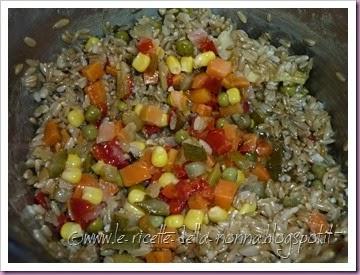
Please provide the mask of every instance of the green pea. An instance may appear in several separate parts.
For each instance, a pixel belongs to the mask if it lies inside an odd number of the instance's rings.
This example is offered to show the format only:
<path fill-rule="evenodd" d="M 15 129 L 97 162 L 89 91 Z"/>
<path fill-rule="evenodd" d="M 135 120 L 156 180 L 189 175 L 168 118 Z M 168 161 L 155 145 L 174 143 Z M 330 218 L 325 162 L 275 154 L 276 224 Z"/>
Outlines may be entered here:
<path fill-rule="evenodd" d="M 237 169 L 233 167 L 229 167 L 225 169 L 222 174 L 223 179 L 231 181 L 236 181 L 237 177 Z"/>
<path fill-rule="evenodd" d="M 179 144 L 180 144 L 189 137 L 189 134 L 187 133 L 188 132 L 182 129 L 180 129 L 180 130 L 176 132 L 175 137 L 175 141 Z"/>
<path fill-rule="evenodd" d="M 161 226 L 162 225 L 164 221 L 164 217 L 161 216 L 149 215 L 149 220 L 152 226 L 157 228 Z"/>
<path fill-rule="evenodd" d="M 312 171 L 314 175 L 317 179 L 322 179 L 324 175 L 326 172 L 326 167 L 324 165 L 318 164 L 314 164 L 312 167 Z"/>
<path fill-rule="evenodd" d="M 225 124 L 227 121 L 225 118 L 219 118 L 216 122 L 216 127 L 219 128 L 223 128 Z"/>
<path fill-rule="evenodd" d="M 101 115 L 101 111 L 95 106 L 94 105 L 90 105 L 86 111 L 85 116 L 85 118 L 88 122 L 93 123 L 97 121 L 100 117 Z"/>
<path fill-rule="evenodd" d="M 122 40 L 127 43 L 131 40 L 130 39 L 129 35 L 126 31 L 120 30 L 115 33 L 115 37 Z"/>
<path fill-rule="evenodd" d="M 175 45 L 177 53 L 182 56 L 189 56 L 193 55 L 194 49 L 194 48 L 192 44 L 189 40 L 185 39 L 184 39 L 177 41 Z"/>
<path fill-rule="evenodd" d="M 89 124 L 91 125 L 85 125 L 82 129 L 83 136 L 84 136 L 86 140 L 91 141 L 95 140 L 97 136 L 98 132 L 96 126 Z"/>
<path fill-rule="evenodd" d="M 116 107 L 117 105 L 118 110 L 121 112 L 125 111 L 127 108 L 127 104 L 123 101 L 118 101 Z"/>
<path fill-rule="evenodd" d="M 93 233 L 97 233 L 102 230 L 104 225 L 103 226 L 103 222 L 101 218 L 98 218 L 96 219 L 89 224 L 86 230 L 88 231 L 86 232 Z"/>
<path fill-rule="evenodd" d="M 223 92 L 221 92 L 220 94 L 219 92 L 218 99 L 218 104 L 223 107 L 225 107 L 229 105 L 229 99 L 227 94 Z"/>

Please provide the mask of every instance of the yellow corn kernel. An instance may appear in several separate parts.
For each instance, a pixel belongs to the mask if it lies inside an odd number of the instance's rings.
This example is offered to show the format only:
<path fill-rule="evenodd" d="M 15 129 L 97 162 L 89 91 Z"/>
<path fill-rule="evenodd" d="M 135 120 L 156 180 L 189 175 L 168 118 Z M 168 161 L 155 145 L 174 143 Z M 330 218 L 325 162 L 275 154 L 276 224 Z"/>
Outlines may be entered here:
<path fill-rule="evenodd" d="M 78 183 L 81 180 L 82 172 L 80 168 L 66 168 L 63 172 L 61 176 L 64 180 L 74 184 Z"/>
<path fill-rule="evenodd" d="M 181 70 L 181 65 L 178 59 L 174 56 L 168 56 L 166 60 L 166 63 L 171 73 L 177 75 L 175 74 L 180 74 Z"/>
<path fill-rule="evenodd" d="M 257 205 L 256 207 L 256 203 L 246 203 L 244 204 L 243 204 L 239 210 L 239 214 L 243 215 L 247 214 L 251 214 L 256 211 Z"/>
<path fill-rule="evenodd" d="M 147 69 L 150 64 L 150 62 L 151 60 L 149 56 L 140 52 L 139 52 L 135 58 L 134 59 L 132 63 L 133 68 L 139 72 L 143 72 Z"/>
<path fill-rule="evenodd" d="M 237 174 L 237 178 L 236 182 L 240 185 L 244 183 L 246 178 L 245 179 L 245 175 L 243 171 L 239 170 L 238 170 Z"/>
<path fill-rule="evenodd" d="M 62 225 L 60 232 L 61 237 L 66 240 L 69 240 L 74 239 L 83 235 L 83 231 L 81 227 L 78 223 L 72 222 L 66 222 L 66 223 Z"/>
<path fill-rule="evenodd" d="M 140 190 L 145 192 L 145 188 L 146 189 L 143 185 L 139 184 L 132 186 L 129 188 L 129 192 L 133 190 Z"/>
<path fill-rule="evenodd" d="M 76 154 L 69 154 L 67 158 L 67 160 L 65 166 L 67 168 L 81 168 L 82 162 L 80 157 Z"/>
<path fill-rule="evenodd" d="M 68 122 L 74 127 L 78 127 L 83 123 L 85 119 L 84 115 L 83 110 L 82 110 L 78 108 L 69 112 L 67 116 Z"/>
<path fill-rule="evenodd" d="M 166 226 L 170 227 L 171 228 L 180 228 L 184 223 L 184 216 L 179 214 L 177 215 L 171 215 L 166 217 L 164 222 Z"/>
<path fill-rule="evenodd" d="M 143 216 L 146 214 L 140 209 L 141 208 L 135 206 L 131 204 L 127 201 L 125 201 L 123 208 L 132 215 L 136 218 L 139 219 Z"/>
<path fill-rule="evenodd" d="M 229 88 L 226 92 L 228 96 L 229 103 L 232 105 L 233 105 L 240 102 L 241 101 L 241 97 L 239 89 L 235 88 L 231 88 L 230 90 Z"/>
<path fill-rule="evenodd" d="M 194 62 L 194 68 L 206 67 L 209 63 L 211 61 L 215 59 L 216 57 L 215 53 L 211 51 L 206 52 L 202 53 L 201 53 L 196 56 Z"/>
<path fill-rule="evenodd" d="M 134 203 L 143 201 L 145 197 L 146 193 L 143 191 L 139 189 L 134 189 L 130 191 L 128 195 L 128 200 L 130 204 L 134 204 Z"/>
<path fill-rule="evenodd" d="M 130 142 L 130 146 L 136 147 L 140 152 L 144 150 L 146 147 L 145 143 L 141 141 L 132 141 L 134 142 Z"/>
<path fill-rule="evenodd" d="M 86 200 L 95 205 L 100 204 L 103 198 L 103 191 L 99 188 L 94 187 L 90 186 L 85 186 L 83 190 L 82 199 Z"/>
<path fill-rule="evenodd" d="M 163 167 L 167 165 L 168 161 L 168 156 L 166 151 L 163 147 L 159 146 L 156 146 L 153 151 L 151 157 L 151 163 L 156 167 Z"/>
<path fill-rule="evenodd" d="M 161 127 L 166 127 L 168 124 L 168 114 L 164 113 L 163 115 L 162 113 L 162 116 L 158 126 Z"/>
<path fill-rule="evenodd" d="M 196 209 L 190 209 L 186 214 L 185 218 L 184 219 L 184 223 L 187 228 L 191 230 L 194 230 L 202 224 L 204 217 L 204 213 L 202 210 Z"/>
<path fill-rule="evenodd" d="M 166 52 L 162 49 L 164 48 L 158 47 L 156 49 L 157 56 L 160 60 L 161 59 L 164 57 L 165 53 Z"/>
<path fill-rule="evenodd" d="M 139 116 L 140 116 L 141 111 L 143 107 L 143 104 L 140 104 L 140 103 L 136 105 L 134 109 L 135 113 Z"/>
<path fill-rule="evenodd" d="M 179 181 L 178 180 L 174 174 L 170 172 L 166 172 L 162 174 L 158 180 L 159 185 L 163 188 L 164 187 L 170 184 L 175 184 Z"/>
<path fill-rule="evenodd" d="M 209 220 L 216 223 L 224 221 L 228 218 L 228 212 L 222 208 L 218 206 L 213 206 L 215 207 L 210 208 L 208 212 Z"/>
<path fill-rule="evenodd" d="M 188 56 L 186 57 L 181 57 L 180 64 L 181 62 L 181 71 L 188 73 L 191 73 L 193 70 L 194 62 L 194 58 L 192 56 Z"/>
<path fill-rule="evenodd" d="M 90 37 L 87 41 L 85 45 L 85 49 L 86 51 L 90 51 L 92 47 L 99 43 L 100 42 L 99 38 L 95 37 Z"/>
<path fill-rule="evenodd" d="M 93 165 L 92 164 L 91 168 L 94 172 L 95 174 L 100 175 L 105 165 L 105 163 L 101 160 L 99 161 Z"/>

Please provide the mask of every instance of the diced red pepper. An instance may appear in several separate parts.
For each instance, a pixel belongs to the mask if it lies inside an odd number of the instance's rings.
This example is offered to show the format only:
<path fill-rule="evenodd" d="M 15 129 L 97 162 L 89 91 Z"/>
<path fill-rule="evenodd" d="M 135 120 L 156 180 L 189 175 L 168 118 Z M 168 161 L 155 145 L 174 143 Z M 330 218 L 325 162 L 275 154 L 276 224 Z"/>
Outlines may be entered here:
<path fill-rule="evenodd" d="M 35 204 L 41 205 L 44 209 L 48 209 L 49 207 L 49 201 L 48 197 L 42 192 L 40 191 L 36 193 L 34 199 Z"/>
<path fill-rule="evenodd" d="M 170 184 L 168 185 L 163 188 L 162 189 L 160 193 L 167 199 L 174 199 L 178 196 L 177 194 L 177 190 L 176 185 L 172 184 Z"/>
<path fill-rule="evenodd" d="M 141 37 L 143 38 L 140 38 L 136 46 L 139 51 L 144 54 L 148 54 L 153 52 L 155 47 L 152 39 L 145 37 Z"/>
<path fill-rule="evenodd" d="M 213 41 L 209 38 L 207 37 L 198 42 L 200 43 L 199 44 L 198 47 L 202 52 L 212 51 L 216 54 L 217 54 L 217 50 L 215 45 Z"/>
<path fill-rule="evenodd" d="M 184 167 L 179 165 L 175 165 L 173 170 L 175 175 L 178 179 L 184 179 L 188 178 L 186 171 Z"/>
<path fill-rule="evenodd" d="M 91 150 L 92 154 L 96 160 L 101 160 L 108 164 L 112 165 L 120 169 L 128 165 L 129 163 L 124 154 L 117 140 L 111 140 L 113 141 L 108 141 L 99 143 L 94 145 L 93 146 Z"/>
<path fill-rule="evenodd" d="M 228 152 L 232 149 L 232 144 L 226 138 L 225 133 L 223 129 L 214 129 L 209 131 L 205 139 L 205 140 L 210 146 L 215 153 L 219 155 L 224 154 Z"/>
<path fill-rule="evenodd" d="M 186 206 L 186 201 L 178 199 L 173 200 L 169 201 L 169 209 L 171 214 L 180 214 Z"/>
<path fill-rule="evenodd" d="M 154 134 L 160 133 L 162 129 L 160 127 L 153 125 L 144 125 L 143 129 L 142 130 L 145 136 L 148 137 L 149 137 Z"/>
<path fill-rule="evenodd" d="M 87 225 L 98 216 L 102 207 L 103 206 L 99 205 L 96 206 L 85 200 L 78 198 L 70 198 L 69 203 L 69 214 L 72 220 L 73 220 L 80 224 L 82 228 L 86 228 Z"/>
<path fill-rule="evenodd" d="M 220 91 L 222 87 L 221 80 L 219 80 L 214 77 L 209 76 L 206 80 L 203 87 L 207 89 L 211 92 L 215 94 L 218 94 Z"/>

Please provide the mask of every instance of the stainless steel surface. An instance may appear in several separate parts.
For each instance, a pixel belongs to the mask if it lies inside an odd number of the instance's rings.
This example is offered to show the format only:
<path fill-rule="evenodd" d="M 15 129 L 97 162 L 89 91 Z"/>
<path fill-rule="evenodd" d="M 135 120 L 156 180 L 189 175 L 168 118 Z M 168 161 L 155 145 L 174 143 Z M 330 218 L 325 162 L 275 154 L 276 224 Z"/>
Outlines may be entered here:
<path fill-rule="evenodd" d="M 17 240 L 17 243 L 11 242 L 11 247 L 18 247 L 11 253 L 19 261 L 45 261 L 49 259 L 47 255 L 35 241 L 31 239 L 31 225 L 24 225 L 20 223 L 18 215 L 21 210 L 31 199 L 29 190 L 22 181 L 23 168 L 28 144 L 35 130 L 28 120 L 36 105 L 32 98 L 21 89 L 19 78 L 14 75 L 14 65 L 30 58 L 52 61 L 64 45 L 60 38 L 61 30 L 54 31 L 51 27 L 56 21 L 65 16 L 71 19 L 71 24 L 65 29 L 74 30 L 81 28 L 88 28 L 100 35 L 102 31 L 102 25 L 106 21 L 118 24 L 133 24 L 136 19 L 145 15 L 157 15 L 156 10 L 148 9 L 135 10 L 115 9 L 9 9 L 9 16 L 9 155 L 9 235 L 12 240 Z M 323 103 L 332 116 L 332 121 L 336 134 L 337 141 L 333 148 L 334 155 L 342 163 L 345 173 L 346 169 L 347 154 L 343 151 L 343 147 L 347 140 L 347 92 L 347 83 L 340 82 L 334 74 L 338 71 L 347 76 L 347 9 L 244 9 L 243 12 L 249 17 L 246 25 L 240 23 L 235 9 L 218 9 L 213 12 L 230 17 L 253 37 L 259 36 L 262 32 L 267 31 L 272 35 L 273 43 L 277 44 L 277 38 L 282 37 L 288 38 L 292 43 L 292 48 L 295 54 L 307 54 L 314 57 L 314 68 L 307 86 Z M 26 47 L 23 41 L 24 36 L 32 36 L 37 42 L 37 46 L 33 48 Z M 316 41 L 315 47 L 307 47 L 302 39 L 310 37 Z M 272 20 L 270 24 L 266 19 L 268 13 L 272 13 Z"/>

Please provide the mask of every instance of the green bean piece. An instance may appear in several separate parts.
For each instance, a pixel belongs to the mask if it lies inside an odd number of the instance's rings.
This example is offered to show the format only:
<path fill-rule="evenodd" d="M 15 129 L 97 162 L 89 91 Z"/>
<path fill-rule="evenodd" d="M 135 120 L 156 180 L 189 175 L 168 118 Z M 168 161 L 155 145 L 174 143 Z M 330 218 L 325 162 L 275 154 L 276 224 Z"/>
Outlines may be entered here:
<path fill-rule="evenodd" d="M 219 180 L 221 176 L 221 172 L 220 165 L 219 163 L 216 163 L 208 177 L 208 182 L 210 186 L 214 186 Z"/>
<path fill-rule="evenodd" d="M 260 124 L 264 123 L 264 118 L 261 117 L 258 112 L 253 112 L 250 114 L 250 118 L 254 121 L 255 125 L 256 126 Z"/>
<path fill-rule="evenodd" d="M 160 227 L 163 223 L 164 221 L 164 217 L 161 216 L 149 215 L 149 220 L 153 227 L 154 226 L 156 228 Z"/>
<path fill-rule="evenodd" d="M 157 199 L 149 198 L 148 198 L 144 200 L 144 201 L 136 203 L 135 205 L 140 207 L 150 214 L 154 215 L 167 216 L 170 214 L 169 209 L 169 205 L 163 201 Z"/>
<path fill-rule="evenodd" d="M 120 186 L 122 186 L 122 179 L 119 172 L 116 167 L 115 167 L 111 165 L 105 164 L 101 172 L 101 177 L 106 181 L 107 181 L 118 184 Z"/>
<path fill-rule="evenodd" d="M 202 147 L 194 145 L 187 143 L 183 143 L 182 146 L 184 153 L 185 158 L 190 161 L 204 161 L 207 159 L 207 155 L 205 149 Z"/>

